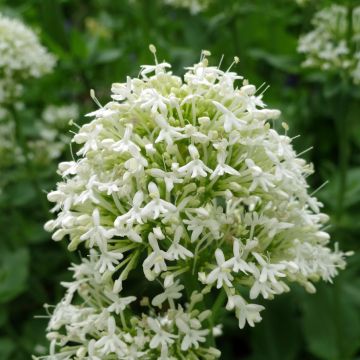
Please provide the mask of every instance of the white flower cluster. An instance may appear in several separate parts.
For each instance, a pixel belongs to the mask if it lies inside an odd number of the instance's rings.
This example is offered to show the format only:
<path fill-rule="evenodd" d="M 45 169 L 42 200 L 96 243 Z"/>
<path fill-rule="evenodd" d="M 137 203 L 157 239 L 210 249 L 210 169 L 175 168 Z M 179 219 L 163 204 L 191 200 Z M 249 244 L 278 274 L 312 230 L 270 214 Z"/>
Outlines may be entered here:
<path fill-rule="evenodd" d="M 79 110 L 77 104 L 72 104 L 68 105 L 49 105 L 43 110 L 42 117 L 45 122 L 46 123 L 60 129 L 66 127 L 71 119 L 77 119 L 79 115 Z"/>
<path fill-rule="evenodd" d="M 55 64 L 55 58 L 40 44 L 37 36 L 33 31 L 18 20 L 9 18 L 0 13 L 0 103 L 8 102 L 17 97 L 21 94 L 23 81 L 28 78 L 38 78 L 51 71 Z"/>
<path fill-rule="evenodd" d="M 303 66 L 308 67 L 318 68 L 325 71 L 340 72 L 344 73 L 353 80 L 356 84 L 360 83 L 360 6 L 350 9 L 345 6 L 339 5 L 333 5 L 322 10 L 315 14 L 313 21 L 314 30 L 302 36 L 299 41 L 298 52 L 306 54 L 306 59 L 303 63 Z"/>
<path fill-rule="evenodd" d="M 79 114 L 78 106 L 74 103 L 69 105 L 50 105 L 45 108 L 42 115 L 42 119 L 34 124 L 38 131 L 37 130 L 38 137 L 29 141 L 28 145 L 31 151 L 31 156 L 34 161 L 42 163 L 46 163 L 61 156 L 70 140 L 68 135 L 69 129 L 69 122 L 78 118 Z"/>
<path fill-rule="evenodd" d="M 211 1 L 212 0 L 163 0 L 164 3 L 171 6 L 181 8 L 188 8 L 191 14 L 196 14 L 201 12 L 207 9 Z"/>
<path fill-rule="evenodd" d="M 345 253 L 328 249 L 329 235 L 321 229 L 329 217 L 319 212 L 322 204 L 307 192 L 306 177 L 312 173 L 312 167 L 296 155 L 288 136 L 279 134 L 271 126 L 271 121 L 279 117 L 280 111 L 265 108 L 261 93 L 235 72 L 208 65 L 208 52 L 203 52 L 200 62 L 188 68 L 183 79 L 172 74 L 168 62 L 141 66 L 140 78 L 127 78 L 126 83 L 113 83 L 112 88 L 112 101 L 89 115 L 93 120 L 80 128 L 73 141 L 79 145 L 78 160 L 60 163 L 59 172 L 64 178 L 48 196 L 58 216 L 44 225 L 56 242 L 68 236 L 70 251 L 78 249 L 87 253 L 80 264 L 72 267 L 74 281 L 64 284 L 68 292 L 52 315 L 47 335 L 51 341 L 51 359 L 214 359 L 220 353 L 209 345 L 212 334 L 218 332 L 213 315 L 205 306 L 217 292 L 226 296 L 228 311 L 234 310 L 240 328 L 260 322 L 263 306 L 250 302 L 260 296 L 268 300 L 290 289 L 287 283 L 296 282 L 314 292 L 313 282 L 322 279 L 329 282 L 345 264 Z M 139 303 L 149 307 L 148 311 L 139 311 Z"/>

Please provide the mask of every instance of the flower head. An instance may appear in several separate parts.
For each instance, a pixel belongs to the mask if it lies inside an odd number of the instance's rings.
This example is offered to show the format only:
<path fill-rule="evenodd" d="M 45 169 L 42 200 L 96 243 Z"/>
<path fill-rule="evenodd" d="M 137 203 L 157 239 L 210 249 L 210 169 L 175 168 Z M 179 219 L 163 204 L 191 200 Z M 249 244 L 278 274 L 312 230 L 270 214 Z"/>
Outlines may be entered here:
<path fill-rule="evenodd" d="M 57 241 L 66 236 L 70 239 L 69 250 L 79 248 L 90 256 L 83 258 L 82 263 L 73 267 L 74 281 L 66 284 L 68 311 L 53 313 L 56 318 L 49 326 L 55 359 L 61 359 L 61 354 L 70 351 L 90 351 L 97 356 L 108 356 L 129 359 L 131 354 L 146 354 L 147 358 L 176 359 L 180 348 L 186 358 L 188 352 L 201 358 L 214 359 L 219 356 L 218 350 L 206 346 L 206 339 L 211 329 L 205 329 L 203 323 L 210 312 L 200 312 L 197 304 L 215 288 L 225 292 L 228 299 L 228 310 L 235 310 L 241 329 L 247 323 L 252 326 L 261 319 L 262 306 L 249 303 L 244 299 L 270 298 L 289 290 L 288 282 L 297 282 L 307 289 L 313 289 L 312 283 L 321 278 L 329 282 L 345 264 L 345 253 L 327 247 L 329 236 L 321 229 L 327 217 L 320 212 L 321 204 L 307 192 L 306 178 L 313 169 L 297 156 L 291 145 L 291 139 L 271 128 L 271 120 L 279 116 L 279 111 L 267 109 L 257 89 L 237 74 L 208 65 L 207 53 L 203 53 L 200 63 L 188 68 L 183 78 L 173 75 L 167 62 L 143 67 L 139 77 L 113 86 L 114 95 L 109 103 L 91 115 L 94 119 L 81 127 L 74 140 L 79 146 L 78 161 L 60 164 L 59 172 L 64 178 L 47 198 L 55 204 L 56 218 L 47 223 L 46 228 L 55 232 L 53 236 Z M 72 306 L 72 298 L 76 293 L 83 300 Z M 188 300 L 184 291 L 193 288 L 197 289 Z M 239 287 L 248 289 L 247 294 L 239 295 Z M 147 307 L 142 311 L 135 306 L 136 302 Z"/>
<path fill-rule="evenodd" d="M 12 100 L 20 95 L 22 91 L 22 84 L 25 79 L 30 78 L 38 78 L 51 71 L 55 64 L 55 59 L 39 42 L 38 36 L 28 27 L 18 20 L 9 18 L 0 13 L 0 50 L 1 54 L 0 61 L 0 103 L 4 103 Z"/>
<path fill-rule="evenodd" d="M 302 65 L 306 67 L 318 68 L 324 71 L 346 74 L 356 84 L 360 83 L 360 15 L 360 7 L 358 6 L 352 9 L 342 5 L 335 4 L 331 6 L 323 9 L 316 13 L 312 21 L 314 29 L 300 38 L 298 48 L 299 52 L 305 54 L 306 58 Z"/>

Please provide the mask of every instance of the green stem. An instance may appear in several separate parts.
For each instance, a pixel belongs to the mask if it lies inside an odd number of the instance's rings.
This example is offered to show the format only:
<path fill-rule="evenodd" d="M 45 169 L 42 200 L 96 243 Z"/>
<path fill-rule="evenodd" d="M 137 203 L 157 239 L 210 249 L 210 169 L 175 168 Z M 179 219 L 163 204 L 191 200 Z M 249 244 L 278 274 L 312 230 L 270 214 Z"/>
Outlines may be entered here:
<path fill-rule="evenodd" d="M 336 311 L 341 308 L 340 297 L 340 290 L 341 292 L 340 286 L 339 279 L 336 280 L 333 287 L 332 292 L 335 310 L 333 316 L 334 316 L 336 336 L 336 344 L 338 356 L 338 359 L 340 359 L 345 350 L 343 344 L 343 340 L 342 342 L 343 337 L 341 331 L 341 316 L 339 311 Z"/>
<path fill-rule="evenodd" d="M 11 113 L 14 120 L 15 127 L 15 131 L 16 139 L 21 149 L 25 159 L 25 167 L 28 175 L 36 193 L 38 194 L 39 200 L 40 203 L 45 216 L 47 217 L 49 212 L 49 208 L 44 193 L 41 189 L 33 164 L 29 156 L 29 149 L 18 117 L 16 109 L 12 106 L 10 106 L 9 109 Z"/>
<path fill-rule="evenodd" d="M 191 294 L 195 291 L 201 292 L 201 286 L 199 286 L 199 282 L 196 277 L 197 275 L 186 275 L 182 277 L 182 280 L 185 286 L 186 296 L 187 294 L 187 298 L 190 302 Z M 207 337 L 206 344 L 210 346 L 215 346 L 215 341 L 212 332 L 213 327 L 212 316 L 210 316 L 207 320 L 209 329 L 209 333 Z M 207 310 L 208 308 L 204 302 L 200 302 L 195 305 L 195 307 L 197 307 L 200 312 Z"/>
<path fill-rule="evenodd" d="M 216 347 L 216 344 L 214 336 L 212 332 L 214 327 L 215 327 L 217 322 L 219 313 L 221 308 L 222 308 L 227 297 L 225 291 L 221 289 L 211 309 L 211 315 L 208 320 L 210 330 L 209 337 L 209 342 L 208 342 L 210 346 Z"/>
<path fill-rule="evenodd" d="M 339 179 L 339 183 L 337 197 L 337 206 L 336 217 L 338 224 L 342 217 L 344 209 L 344 202 L 346 190 L 348 168 L 350 151 L 349 136 L 349 127 L 346 102 L 347 102 L 347 87 L 345 83 L 342 95 L 342 99 L 339 107 L 341 115 L 336 120 L 335 118 L 339 141 L 338 146 L 338 159 Z"/>
<path fill-rule="evenodd" d="M 236 14 L 231 18 L 229 25 L 233 33 L 233 40 L 234 54 L 238 55 L 239 53 L 240 55 L 240 48 L 238 32 L 238 23 L 237 25 L 238 18 Z"/>
<path fill-rule="evenodd" d="M 212 316 L 211 316 L 213 324 L 215 324 L 218 319 L 218 317 L 220 310 L 223 306 L 225 301 L 227 298 L 226 292 L 225 292 L 222 288 L 218 295 L 211 310 L 212 314 Z"/>

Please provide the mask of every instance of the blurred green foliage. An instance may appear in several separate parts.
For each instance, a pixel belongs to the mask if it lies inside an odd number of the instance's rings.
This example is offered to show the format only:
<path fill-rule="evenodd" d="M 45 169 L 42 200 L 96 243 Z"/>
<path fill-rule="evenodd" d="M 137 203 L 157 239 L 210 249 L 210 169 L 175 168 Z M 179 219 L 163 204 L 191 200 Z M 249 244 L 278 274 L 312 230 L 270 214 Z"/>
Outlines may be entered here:
<path fill-rule="evenodd" d="M 316 295 L 309 295 L 295 286 L 292 292 L 268 303 L 263 322 L 254 328 L 240 331 L 222 309 L 224 336 L 218 339 L 224 359 L 278 360 L 305 359 L 355 359 L 360 349 L 360 255 L 359 250 L 360 220 L 360 87 L 344 85 L 338 77 L 300 68 L 302 58 L 296 51 L 299 35 L 310 28 L 310 21 L 314 11 L 334 1 L 309 1 L 307 6 L 299 7 L 293 0 L 215 0 L 206 12 L 192 16 L 186 9 L 176 9 L 163 5 L 160 0 L 11 0 L 0 0 L 0 11 L 10 16 L 18 17 L 39 31 L 42 41 L 59 59 L 54 73 L 38 81 L 29 83 L 23 101 L 27 106 L 17 113 L 25 139 L 34 138 L 34 124 L 47 104 L 78 103 L 83 114 L 96 108 L 89 96 L 89 89 L 94 88 L 101 103 L 106 103 L 112 82 L 123 82 L 128 74 L 136 77 L 140 65 L 154 62 L 147 45 L 156 44 L 159 57 L 174 64 L 174 72 L 181 74 L 181 69 L 197 60 L 202 49 L 210 50 L 214 64 L 218 64 L 223 54 L 223 68 L 231 64 L 234 54 L 241 58 L 237 70 L 258 87 L 264 82 L 272 87 L 264 94 L 268 106 L 280 108 L 290 128 L 290 136 L 302 135 L 293 142 L 298 152 L 313 148 L 302 156 L 314 163 L 317 173 L 308 180 L 314 190 L 329 180 L 317 193 L 331 217 L 330 232 L 341 248 L 355 250 L 355 255 L 350 258 L 348 268 L 332 284 L 320 284 Z M 0 359 L 29 359 L 31 353 L 40 352 L 46 345 L 43 303 L 55 304 L 63 293 L 59 282 L 68 279 L 67 266 L 79 256 L 68 254 L 63 243 L 54 243 L 41 227 L 50 216 L 45 192 L 53 188 L 57 180 L 55 163 L 35 164 L 30 174 L 24 164 L 14 163 L 1 171 L 0 216 L 1 239 L 0 246 Z M 70 147 L 63 159 L 71 157 Z"/>

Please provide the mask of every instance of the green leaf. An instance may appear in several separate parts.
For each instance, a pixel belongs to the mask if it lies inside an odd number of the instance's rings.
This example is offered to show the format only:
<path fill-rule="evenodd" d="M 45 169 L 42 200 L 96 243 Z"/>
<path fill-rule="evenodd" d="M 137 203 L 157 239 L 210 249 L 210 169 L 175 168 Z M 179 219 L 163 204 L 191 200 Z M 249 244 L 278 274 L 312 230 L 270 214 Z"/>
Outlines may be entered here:
<path fill-rule="evenodd" d="M 349 281 L 344 281 L 343 277 L 339 277 L 334 285 L 319 284 L 317 293 L 311 296 L 305 297 L 302 303 L 304 313 L 303 322 L 304 333 L 307 345 L 312 353 L 321 359 L 336 359 L 341 360 L 352 359 L 353 356 L 360 347 L 360 326 L 359 297 L 354 297 L 352 292 L 347 289 L 350 285 Z"/>
<path fill-rule="evenodd" d="M 10 359 L 11 354 L 12 354 L 15 349 L 15 343 L 10 339 L 5 337 L 1 337 L 3 338 L 0 338 L 0 356 L 2 360 L 5 360 Z"/>
<path fill-rule="evenodd" d="M 289 294 L 285 294 L 269 302 L 265 302 L 266 310 L 262 312 L 263 319 L 261 323 L 257 324 L 251 333 L 251 339 L 253 354 L 250 359 L 253 360 L 285 360 L 298 359 L 298 354 L 300 345 L 299 336 L 299 330 L 300 328 L 294 298 Z"/>
<path fill-rule="evenodd" d="M 347 173 L 346 187 L 346 191 L 344 195 L 344 207 L 347 209 L 353 206 L 358 204 L 360 200 L 360 181 L 359 183 L 360 175 L 360 166 L 355 168 L 351 168 Z M 335 199 L 337 194 L 339 183 L 339 172 L 335 172 L 333 177 L 321 192 L 319 192 L 319 198 L 323 201 L 330 206 L 337 206 L 334 202 L 334 197 Z"/>
<path fill-rule="evenodd" d="M 22 346 L 29 352 L 39 356 L 44 355 L 43 350 L 47 349 L 48 341 L 45 336 L 48 319 L 32 318 L 25 323 L 21 336 L 22 340 Z M 38 310 L 38 313 L 41 313 L 41 310 Z M 43 309 L 42 313 L 46 312 Z"/>
<path fill-rule="evenodd" d="M 0 327 L 1 327 L 6 323 L 8 315 L 5 307 L 3 306 L 1 307 L 0 308 Z"/>
<path fill-rule="evenodd" d="M 67 40 L 67 35 L 65 31 L 65 19 L 60 5 L 57 1 L 47 0 L 43 0 L 41 3 L 41 14 L 42 14 L 41 18 L 44 28 L 48 34 L 60 44 L 64 47 L 66 47 L 68 43 Z"/>
<path fill-rule="evenodd" d="M 296 72 L 298 67 L 296 61 L 296 57 L 290 55 L 278 54 L 273 54 L 263 50 L 259 49 L 251 49 L 248 54 L 253 58 L 257 60 L 261 60 L 267 63 L 273 67 L 282 70 Z"/>
<path fill-rule="evenodd" d="M 110 63 L 120 58 L 120 57 L 122 53 L 120 49 L 109 49 L 105 50 L 101 50 L 101 51 L 98 55 L 95 60 L 95 63 L 100 64 Z"/>
<path fill-rule="evenodd" d="M 28 276 L 29 264 L 29 254 L 27 248 L 20 248 L 13 252 L 3 252 L 0 261 L 0 303 L 6 302 L 14 298 L 26 289 L 27 284 L 26 281 Z"/>
<path fill-rule="evenodd" d="M 28 181 L 23 181 L 19 180 L 16 184 L 12 184 L 8 187 L 7 196 L 8 202 L 15 206 L 16 206 L 20 207 L 25 205 L 26 204 L 31 202 L 36 196 L 35 189 L 34 191 L 34 186 Z"/>
<path fill-rule="evenodd" d="M 29 243 L 34 244 L 41 243 L 49 240 L 50 238 L 49 233 L 46 232 L 43 227 L 43 224 L 39 223 L 33 222 L 28 221 L 26 224 L 27 229 L 26 233 L 27 235 L 25 240 Z"/>

